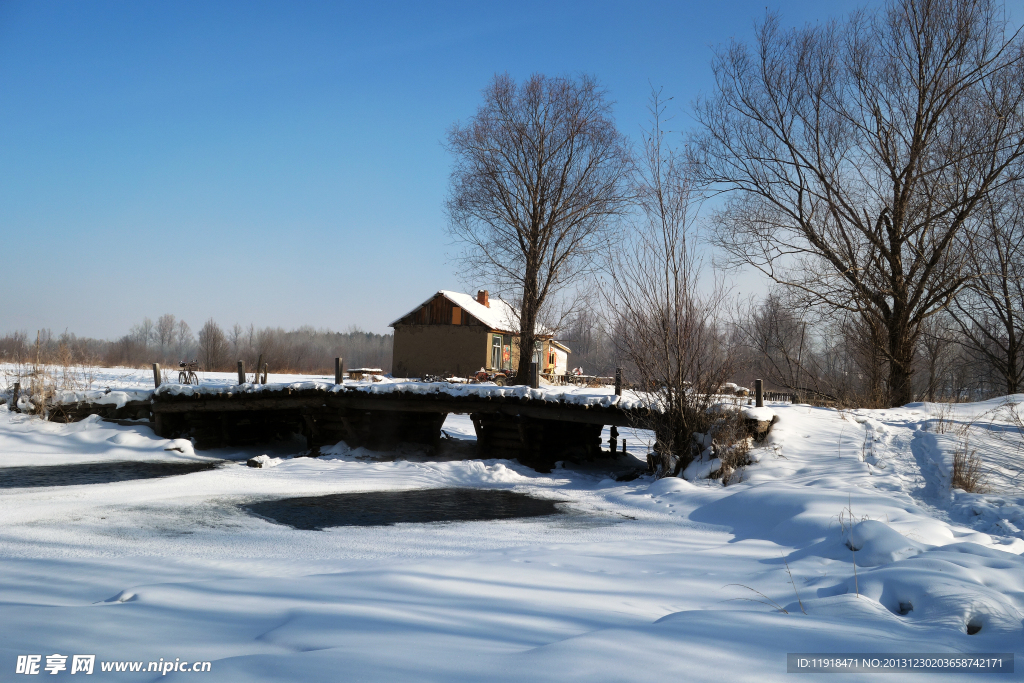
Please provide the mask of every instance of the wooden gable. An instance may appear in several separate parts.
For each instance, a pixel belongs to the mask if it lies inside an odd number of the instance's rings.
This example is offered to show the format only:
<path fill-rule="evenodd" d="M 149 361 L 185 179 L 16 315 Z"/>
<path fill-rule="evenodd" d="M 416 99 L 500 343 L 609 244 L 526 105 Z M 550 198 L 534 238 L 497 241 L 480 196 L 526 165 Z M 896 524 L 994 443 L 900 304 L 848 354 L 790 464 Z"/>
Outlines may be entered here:
<path fill-rule="evenodd" d="M 468 326 L 472 325 L 481 326 L 480 321 L 463 309 L 457 306 L 441 294 L 437 294 L 429 301 L 401 319 L 400 324 L 417 325 L 453 325 Z"/>

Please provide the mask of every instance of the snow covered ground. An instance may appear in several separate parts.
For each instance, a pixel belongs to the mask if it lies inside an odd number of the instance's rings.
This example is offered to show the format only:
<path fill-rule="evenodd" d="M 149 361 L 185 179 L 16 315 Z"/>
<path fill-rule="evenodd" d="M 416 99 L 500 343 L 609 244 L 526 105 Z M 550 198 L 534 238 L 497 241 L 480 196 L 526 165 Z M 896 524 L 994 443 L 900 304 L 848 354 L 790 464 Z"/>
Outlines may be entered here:
<path fill-rule="evenodd" d="M 602 467 L 563 468 L 544 475 L 509 461 L 436 458 L 411 450 L 380 454 L 339 444 L 318 459 L 287 457 L 304 449 L 301 440 L 262 449 L 193 450 L 189 441 L 159 439 L 148 427 L 116 425 L 93 418 L 73 425 L 53 424 L 0 407 L 0 478 L 4 467 L 132 460 L 162 461 L 231 460 L 218 469 L 159 479 L 48 488 L 0 488 L 0 680 L 14 680 L 17 656 L 95 654 L 98 679 L 147 680 L 200 677 L 193 673 L 102 673 L 99 661 L 211 661 L 211 681 L 363 680 L 398 681 L 772 681 L 785 679 L 788 652 L 1024 653 L 1024 493 L 1011 422 L 992 413 L 997 403 L 956 406 L 956 413 L 928 403 L 890 410 L 841 412 L 805 406 L 772 405 L 780 420 L 738 485 L 673 479 L 615 482 Z M 246 514 L 239 504 L 285 496 L 442 487 L 509 489 L 564 502 L 561 516 L 515 520 L 300 531 Z M 946 474 L 956 438 L 952 423 L 982 425 L 973 442 L 990 471 L 990 494 L 949 491 Z M 451 415 L 444 430 L 455 439 L 473 439 L 468 418 Z M 646 452 L 643 433 L 622 430 L 639 465 Z M 262 453 L 283 460 L 274 468 L 250 469 L 241 462 Z M 964 675 L 921 673 L 915 680 L 964 680 Z M 977 678 L 1020 680 L 1020 673 Z M 137 370 L 139 389 L 151 378 Z"/>

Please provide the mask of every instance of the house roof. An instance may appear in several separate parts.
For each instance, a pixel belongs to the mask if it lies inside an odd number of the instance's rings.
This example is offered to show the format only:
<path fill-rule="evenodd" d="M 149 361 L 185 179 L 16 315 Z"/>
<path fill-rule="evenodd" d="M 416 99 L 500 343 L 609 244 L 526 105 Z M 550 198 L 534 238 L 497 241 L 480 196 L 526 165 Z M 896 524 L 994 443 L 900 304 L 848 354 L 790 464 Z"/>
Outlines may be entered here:
<path fill-rule="evenodd" d="M 571 350 L 561 342 L 555 340 L 551 340 L 550 344 L 553 345 L 567 353 L 571 353 Z"/>
<path fill-rule="evenodd" d="M 464 293 L 445 290 L 440 290 L 418 306 L 392 322 L 389 326 L 393 327 L 404 318 L 430 302 L 436 295 L 441 295 L 491 329 L 497 331 L 518 334 L 520 330 L 518 311 L 508 303 L 496 297 L 489 297 L 489 307 L 478 302 L 474 296 Z M 552 332 L 538 323 L 536 333 L 542 335 L 548 335 Z"/>

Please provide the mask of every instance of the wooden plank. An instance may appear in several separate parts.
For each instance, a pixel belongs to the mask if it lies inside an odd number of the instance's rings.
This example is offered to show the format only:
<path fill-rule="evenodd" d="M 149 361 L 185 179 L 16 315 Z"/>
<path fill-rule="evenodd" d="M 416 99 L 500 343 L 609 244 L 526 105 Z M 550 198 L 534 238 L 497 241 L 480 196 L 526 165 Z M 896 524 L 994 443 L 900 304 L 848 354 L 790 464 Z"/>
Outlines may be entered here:
<path fill-rule="evenodd" d="M 284 410 L 300 408 L 324 408 L 323 397 L 282 397 L 280 398 L 263 398 L 259 399 L 243 398 L 167 402 L 163 401 L 154 401 L 152 407 L 153 413 L 223 412 L 229 412 L 255 410 Z"/>
<path fill-rule="evenodd" d="M 542 420 L 598 425 L 631 426 L 631 415 L 618 409 L 579 407 L 556 403 L 533 402 L 525 403 L 518 399 L 496 399 L 488 397 L 453 397 L 433 395 L 399 395 L 387 394 L 373 395 L 362 392 L 327 393 L 322 391 L 296 392 L 281 391 L 254 395 L 231 393 L 204 395 L 193 397 L 156 397 L 152 402 L 153 412 L 175 413 L 197 411 L 283 410 L 304 407 L 323 407 L 327 415 L 348 410 L 365 410 L 377 412 L 442 413 L 519 416 Z"/>
<path fill-rule="evenodd" d="M 574 407 L 556 403 L 525 404 L 491 399 L 424 396 L 420 398 L 401 397 L 397 398 L 384 394 L 371 397 L 348 394 L 328 394 L 325 400 L 328 407 L 340 407 L 364 410 L 415 412 L 441 412 L 461 414 L 500 414 L 579 423 L 624 426 L 631 426 L 629 415 L 622 411 L 613 409 Z"/>

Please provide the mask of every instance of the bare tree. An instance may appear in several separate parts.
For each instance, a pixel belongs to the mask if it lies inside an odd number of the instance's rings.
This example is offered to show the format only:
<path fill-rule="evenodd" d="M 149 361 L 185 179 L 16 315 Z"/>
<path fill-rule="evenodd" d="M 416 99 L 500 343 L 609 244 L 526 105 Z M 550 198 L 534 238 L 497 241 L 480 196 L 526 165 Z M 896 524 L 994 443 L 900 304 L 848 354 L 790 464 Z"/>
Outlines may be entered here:
<path fill-rule="evenodd" d="M 817 366 L 818 357 L 813 348 L 814 336 L 808 321 L 799 309 L 786 301 L 784 293 L 770 292 L 756 307 L 752 306 L 740 311 L 739 319 L 735 323 L 735 328 L 739 333 L 739 340 L 753 352 L 752 363 L 759 377 L 764 378 L 769 385 L 803 393 L 810 392 L 820 395 L 828 395 L 828 390 L 822 387 L 822 374 Z"/>
<path fill-rule="evenodd" d="M 550 78 L 535 74 L 519 85 L 506 73 L 495 77 L 484 93 L 484 103 L 466 125 L 454 124 L 446 136 L 454 161 L 446 204 L 450 236 L 465 248 L 459 259 L 464 278 L 493 283 L 496 289 L 519 297 L 520 349 L 533 349 L 540 312 L 558 291 L 588 275 L 607 240 L 609 226 L 628 206 L 629 147 L 614 125 L 606 93 L 591 76 Z M 517 376 L 526 378 L 532 353 L 521 352 Z"/>
<path fill-rule="evenodd" d="M 981 203 L 989 193 L 1019 178 L 1024 142 L 1024 62 L 1019 30 L 1006 33 L 1001 11 L 992 0 L 895 0 L 880 10 L 855 12 L 848 20 L 785 30 L 771 13 L 757 28 L 754 49 L 735 42 L 717 52 L 713 61 L 717 92 L 695 106 L 700 129 L 696 142 L 702 177 L 730 195 L 718 219 L 716 240 L 736 263 L 753 265 L 774 280 L 804 293 L 807 303 L 858 315 L 877 338 L 888 367 L 886 389 L 890 405 L 912 401 L 913 360 L 922 323 L 943 308 L 972 275 L 963 256 Z"/>
<path fill-rule="evenodd" d="M 154 338 L 154 323 L 150 318 L 145 317 L 142 322 L 133 326 L 129 334 L 134 338 L 136 344 L 140 346 L 144 350 L 148 349 L 149 344 Z"/>
<path fill-rule="evenodd" d="M 954 386 L 954 368 L 960 357 L 961 346 L 952 321 L 947 314 L 943 313 L 928 318 L 922 325 L 919 340 L 918 364 L 921 368 L 919 384 L 920 388 L 919 394 L 927 401 L 948 400 L 956 396 L 958 387 Z"/>
<path fill-rule="evenodd" d="M 233 358 L 237 360 L 242 360 L 244 351 L 243 345 L 244 341 L 244 330 L 239 323 L 235 323 L 227 334 L 227 339 L 230 344 Z"/>
<path fill-rule="evenodd" d="M 1015 185 L 1002 195 L 986 203 L 982 228 L 969 252 L 970 270 L 978 274 L 956 298 L 951 313 L 962 333 L 962 341 L 972 355 L 990 368 L 1001 381 L 1000 390 L 1012 395 L 1024 388 L 1024 186 Z"/>
<path fill-rule="evenodd" d="M 168 349 L 173 342 L 175 334 L 176 323 L 176 319 L 174 315 L 169 313 L 161 316 L 157 321 L 155 329 L 155 336 L 156 340 L 159 345 L 161 360 L 166 360 L 166 354 Z"/>
<path fill-rule="evenodd" d="M 210 318 L 201 329 L 198 336 L 200 358 L 203 368 L 208 371 L 219 371 L 224 363 L 224 357 L 228 349 L 228 344 L 223 331 L 213 318 Z"/>
<path fill-rule="evenodd" d="M 194 337 L 190 327 L 185 320 L 180 319 L 177 324 L 175 335 L 175 341 L 177 352 L 179 356 L 179 360 L 188 360 L 187 357 L 192 350 Z"/>
<path fill-rule="evenodd" d="M 727 295 L 719 280 L 710 285 L 702 281 L 703 267 L 695 249 L 696 229 L 695 222 L 701 199 L 682 157 L 666 141 L 662 125 L 664 105 L 656 91 L 651 97 L 651 130 L 643 136 L 641 164 L 637 174 L 640 217 L 630 240 L 612 255 L 611 269 L 614 273 L 607 291 L 609 309 L 614 311 L 617 344 L 648 405 L 647 416 L 638 426 L 654 430 L 656 439 L 655 450 L 661 457 L 660 474 L 669 475 L 687 465 L 694 455 L 693 433 L 705 430 L 710 422 L 709 409 L 719 388 L 731 372 L 730 355 L 721 338 L 720 319 Z"/>

